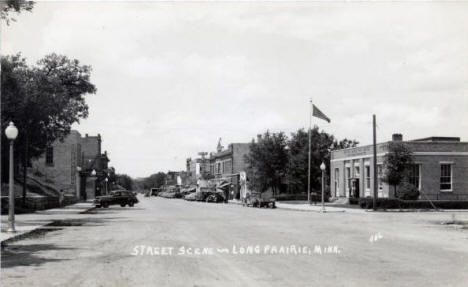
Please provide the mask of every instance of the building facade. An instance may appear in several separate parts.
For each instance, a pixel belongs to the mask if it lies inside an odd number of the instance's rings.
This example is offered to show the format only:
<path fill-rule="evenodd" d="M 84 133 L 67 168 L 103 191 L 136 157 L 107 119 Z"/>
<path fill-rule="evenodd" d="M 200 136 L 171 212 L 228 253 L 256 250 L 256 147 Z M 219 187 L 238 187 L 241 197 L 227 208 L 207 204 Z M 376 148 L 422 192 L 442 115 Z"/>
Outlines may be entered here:
<path fill-rule="evenodd" d="M 210 162 L 209 158 L 205 158 L 203 155 L 203 157 L 194 159 L 190 158 L 189 157 L 186 161 L 186 165 L 187 179 L 188 184 L 197 184 L 197 181 L 204 175 L 206 175 L 210 173 Z"/>
<path fill-rule="evenodd" d="M 448 137 L 432 137 L 408 141 L 404 141 L 401 135 L 395 134 L 391 142 L 377 143 L 377 189 L 378 197 L 388 198 L 395 197 L 394 187 L 390 186 L 383 181 L 384 171 L 384 159 L 389 150 L 389 143 L 394 142 L 403 142 L 412 153 L 413 164 L 408 167 L 409 182 L 420 191 L 420 199 L 443 200 L 468 200 L 468 142 L 461 142 L 460 138 Z M 373 155 L 373 145 L 364 146 L 332 151 L 330 169 L 330 188 L 332 197 L 362 197 L 373 196 L 374 192 L 373 183 L 374 178 Z"/>
<path fill-rule="evenodd" d="M 73 130 L 63 141 L 56 141 L 54 144 L 47 148 L 45 153 L 37 159 L 31 161 L 31 167 L 28 174 L 45 183 L 53 186 L 58 190 L 62 190 L 70 194 L 75 194 L 78 186 L 79 186 L 79 177 L 77 173 L 77 167 L 82 164 L 81 149 L 81 136 L 79 132 Z"/>
<path fill-rule="evenodd" d="M 44 154 L 31 162 L 31 167 L 28 173 L 36 180 L 40 180 L 47 184 L 54 186 L 57 190 L 61 190 L 68 194 L 73 194 L 82 200 L 91 199 L 98 195 L 102 194 L 106 187 L 105 179 L 108 173 L 108 160 L 107 152 L 101 153 L 101 135 L 82 137 L 78 131 L 72 130 L 68 136 L 62 141 L 57 140 L 51 146 L 47 148 Z"/>
<path fill-rule="evenodd" d="M 218 180 L 225 180 L 232 183 L 232 189 L 230 195 L 230 199 L 240 199 L 240 192 L 239 177 L 240 172 L 245 171 L 247 166 L 245 161 L 245 157 L 250 151 L 250 143 L 233 143 L 228 146 L 228 149 L 224 150 L 219 141 L 216 153 L 210 153 L 210 173 Z"/>

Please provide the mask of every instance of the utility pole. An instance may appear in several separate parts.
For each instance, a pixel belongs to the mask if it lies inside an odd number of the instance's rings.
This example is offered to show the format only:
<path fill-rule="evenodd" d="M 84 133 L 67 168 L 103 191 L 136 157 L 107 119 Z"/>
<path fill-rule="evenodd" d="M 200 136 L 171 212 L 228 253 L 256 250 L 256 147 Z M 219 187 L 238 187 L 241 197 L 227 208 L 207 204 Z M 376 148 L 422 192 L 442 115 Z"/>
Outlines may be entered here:
<path fill-rule="evenodd" d="M 377 175 L 378 177 L 377 170 L 377 154 L 376 133 L 376 116 L 374 113 L 373 118 L 373 192 L 374 190 L 373 199 L 373 209 L 377 211 L 377 202 L 378 190 L 378 186 Z"/>
<path fill-rule="evenodd" d="M 308 140 L 308 184 L 308 195 L 307 197 L 309 206 L 311 204 L 311 200 L 310 196 L 311 190 L 310 191 L 311 179 L 311 134 L 312 114 L 312 101 L 310 98 L 310 110 L 309 121 Z"/>

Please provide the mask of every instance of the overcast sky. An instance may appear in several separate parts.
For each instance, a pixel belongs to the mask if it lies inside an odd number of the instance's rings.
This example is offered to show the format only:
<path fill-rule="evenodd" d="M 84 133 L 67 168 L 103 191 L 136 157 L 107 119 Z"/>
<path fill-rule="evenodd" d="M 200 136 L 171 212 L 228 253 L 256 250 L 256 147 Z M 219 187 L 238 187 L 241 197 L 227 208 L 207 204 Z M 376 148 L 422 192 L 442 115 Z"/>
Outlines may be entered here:
<path fill-rule="evenodd" d="M 20 52 L 32 63 L 51 52 L 61 53 L 93 67 L 92 81 L 97 87 L 98 93 L 87 97 L 91 115 L 74 127 L 84 135 L 102 133 L 104 150 L 110 154 L 111 164 L 119 172 L 138 177 L 161 171 L 184 169 L 186 157 L 195 157 L 199 151 L 214 151 L 220 136 L 225 146 L 232 142 L 247 142 L 264 130 L 292 132 L 308 125 L 309 97 L 332 120 L 331 124 L 315 118 L 312 123 L 340 138 L 355 138 L 363 144 L 370 144 L 372 136 L 371 121 L 373 112 L 378 115 L 378 141 L 388 140 L 394 132 L 402 133 L 405 139 L 433 136 L 458 136 L 468 142 L 468 3 L 304 3 L 245 2 L 240 3 L 72 2 L 37 3 L 32 13 L 25 13 L 17 17 L 18 22 L 2 28 L 2 53 L 9 54 Z"/>

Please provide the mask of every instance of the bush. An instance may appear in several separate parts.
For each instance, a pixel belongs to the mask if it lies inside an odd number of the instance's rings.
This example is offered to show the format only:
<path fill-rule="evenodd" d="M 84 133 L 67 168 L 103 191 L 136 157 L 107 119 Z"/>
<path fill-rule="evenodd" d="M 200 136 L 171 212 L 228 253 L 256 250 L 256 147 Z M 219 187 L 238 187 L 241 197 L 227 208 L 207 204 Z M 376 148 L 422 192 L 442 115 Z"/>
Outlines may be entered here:
<path fill-rule="evenodd" d="M 403 200 L 395 198 L 378 198 L 376 202 L 377 208 L 382 209 L 433 209 L 431 202 L 427 200 Z M 438 209 L 468 209 L 468 201 L 457 201 L 441 200 L 431 201 Z M 373 208 L 373 200 L 370 196 L 365 198 L 359 198 L 359 204 L 361 208 L 365 209 L 369 209 Z"/>
<path fill-rule="evenodd" d="M 358 205 L 359 203 L 359 199 L 357 198 L 349 198 L 349 204 L 352 205 Z"/>
<path fill-rule="evenodd" d="M 377 198 L 376 202 L 377 208 L 384 209 L 401 208 L 403 202 L 399 199 L 393 198 Z M 369 209 L 373 208 L 373 198 L 369 197 L 365 197 L 367 198 L 359 198 L 359 206 L 364 209 Z"/>
<path fill-rule="evenodd" d="M 298 194 L 280 194 L 275 197 L 276 200 L 279 201 L 283 201 L 300 200 L 307 200 L 307 193 L 300 193 Z"/>
<path fill-rule="evenodd" d="M 418 189 L 412 184 L 408 182 L 403 182 L 397 192 L 396 197 L 403 200 L 416 200 L 418 199 L 420 194 Z"/>

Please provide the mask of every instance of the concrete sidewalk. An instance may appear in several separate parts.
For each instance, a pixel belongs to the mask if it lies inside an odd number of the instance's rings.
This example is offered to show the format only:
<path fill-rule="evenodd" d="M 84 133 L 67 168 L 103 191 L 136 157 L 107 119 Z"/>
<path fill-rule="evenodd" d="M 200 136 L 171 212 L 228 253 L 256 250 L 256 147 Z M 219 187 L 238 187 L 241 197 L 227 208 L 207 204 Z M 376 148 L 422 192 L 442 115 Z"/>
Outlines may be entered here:
<path fill-rule="evenodd" d="M 322 208 L 321 204 L 314 205 L 304 204 L 294 204 L 288 203 L 276 202 L 276 205 L 278 208 L 285 209 L 301 211 L 308 211 L 321 212 Z M 367 210 L 351 208 L 339 207 L 335 207 L 327 205 L 325 205 L 325 212 L 338 212 L 359 213 L 365 213 L 366 211 Z"/>
<path fill-rule="evenodd" d="M 301 211 L 308 211 L 321 212 L 322 208 L 320 204 L 314 205 L 310 205 L 306 203 L 294 203 L 280 202 L 276 201 L 276 207 L 281 209 L 285 209 Z M 327 203 L 325 206 L 325 211 L 328 212 L 338 212 L 361 213 L 365 213 L 366 211 L 367 210 L 361 209 L 351 208 L 339 207 L 335 207 L 331 206 Z M 230 205 L 231 204 L 237 204 L 241 205 L 242 203 L 241 201 L 237 200 L 229 200 Z"/>
<path fill-rule="evenodd" d="M 42 228 L 56 220 L 61 220 L 69 218 L 71 216 L 83 213 L 94 208 L 93 202 L 81 202 L 75 204 L 66 206 L 61 208 L 57 208 L 37 211 L 33 213 L 21 214 L 15 215 L 15 226 L 16 232 L 12 233 L 6 232 L 8 228 L 8 215 L 1 215 L 1 224 L 0 241 L 2 244 L 6 241 L 25 235 L 37 229 Z"/>

